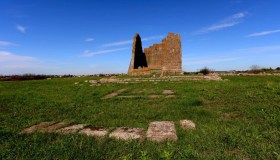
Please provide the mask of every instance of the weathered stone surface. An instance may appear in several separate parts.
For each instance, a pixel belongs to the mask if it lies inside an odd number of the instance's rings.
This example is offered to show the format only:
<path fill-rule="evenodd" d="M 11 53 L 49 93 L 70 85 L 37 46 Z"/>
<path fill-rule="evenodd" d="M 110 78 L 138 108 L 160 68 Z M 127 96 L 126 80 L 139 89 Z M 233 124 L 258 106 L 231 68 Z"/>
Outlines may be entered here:
<path fill-rule="evenodd" d="M 137 33 L 134 38 L 132 50 L 132 56 L 129 68 L 128 74 L 149 74 L 155 72 L 165 74 L 163 73 L 168 73 L 181 74 L 182 72 L 182 56 L 181 45 L 180 34 L 168 33 L 168 37 L 163 39 L 161 44 L 154 44 L 154 45 L 144 49 L 144 54 L 142 51 L 142 46 L 138 45 L 141 44 L 141 39 L 138 33 Z"/>
<path fill-rule="evenodd" d="M 172 90 L 168 89 L 167 89 L 163 91 L 163 94 L 174 94 L 174 92 Z"/>
<path fill-rule="evenodd" d="M 194 122 L 190 120 L 180 120 L 180 125 L 182 128 L 187 130 L 188 129 L 195 129 L 195 127 L 196 127 Z"/>
<path fill-rule="evenodd" d="M 122 127 L 115 129 L 109 136 L 110 138 L 114 138 L 120 140 L 143 140 L 145 135 L 145 129 L 141 128 L 133 128 Z"/>
<path fill-rule="evenodd" d="M 140 98 L 140 96 L 132 95 L 129 95 L 125 96 L 118 96 L 118 98 Z"/>
<path fill-rule="evenodd" d="M 151 122 L 149 125 L 149 127 L 147 133 L 147 139 L 149 140 L 158 142 L 170 140 L 172 141 L 176 141 L 178 138 L 177 136 L 174 122 L 168 121 L 158 121 L 156 122 Z"/>
<path fill-rule="evenodd" d="M 211 74 L 210 74 L 206 76 L 204 76 L 204 79 L 208 80 L 212 80 L 219 81 L 223 79 L 217 74 L 213 73 Z"/>
<path fill-rule="evenodd" d="M 28 128 L 26 128 L 20 133 L 27 133 L 28 134 L 44 128 L 49 126 L 53 124 L 55 122 L 41 122 L 40 124 L 34 125 Z"/>
<path fill-rule="evenodd" d="M 57 132 L 66 133 L 75 133 L 80 130 L 84 128 L 86 125 L 87 124 L 75 124 L 77 125 L 73 125 L 66 127 L 62 128 L 58 130 L 57 131 Z"/>
<path fill-rule="evenodd" d="M 47 127 L 40 129 L 39 130 L 39 131 L 44 132 L 52 132 L 65 126 L 70 123 L 66 122 L 58 122 L 60 123 L 56 123 Z"/>
<path fill-rule="evenodd" d="M 91 84 L 97 84 L 99 82 L 96 80 L 89 80 L 88 82 Z"/>
<path fill-rule="evenodd" d="M 147 67 L 147 63 L 146 56 L 143 52 L 141 38 L 138 33 L 136 33 L 133 39 L 132 52 L 132 56 L 130 64 L 128 73 L 131 74 L 135 70 L 141 69 Z"/>
<path fill-rule="evenodd" d="M 162 95 L 152 94 L 154 95 L 150 95 L 147 97 L 152 98 L 158 98 L 162 97 Z"/>
<path fill-rule="evenodd" d="M 116 83 L 120 82 L 120 80 L 115 78 L 103 78 L 99 80 L 101 84 L 102 83 Z"/>
<path fill-rule="evenodd" d="M 88 127 L 84 129 L 79 132 L 79 133 L 89 136 L 97 137 L 98 138 L 102 138 L 106 136 L 109 132 L 109 128 L 103 127 Z"/>
<path fill-rule="evenodd" d="M 113 98 L 114 97 L 125 91 L 127 89 L 122 89 L 118 90 L 105 96 L 103 99 Z"/>

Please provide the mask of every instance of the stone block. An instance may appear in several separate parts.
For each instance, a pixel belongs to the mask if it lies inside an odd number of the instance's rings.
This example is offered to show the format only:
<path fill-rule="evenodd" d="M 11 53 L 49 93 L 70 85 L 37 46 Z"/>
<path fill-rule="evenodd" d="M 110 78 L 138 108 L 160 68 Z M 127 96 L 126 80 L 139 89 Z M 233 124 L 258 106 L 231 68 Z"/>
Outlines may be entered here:
<path fill-rule="evenodd" d="M 147 139 L 153 141 L 159 142 L 166 141 L 175 141 L 179 138 L 177 136 L 174 122 L 170 121 L 158 121 L 154 122 L 151 122 L 149 125 L 149 127 L 147 133 Z"/>
<path fill-rule="evenodd" d="M 84 129 L 79 132 L 80 133 L 88 136 L 92 136 L 98 138 L 104 138 L 109 132 L 109 128 L 103 127 L 88 127 Z"/>
<path fill-rule="evenodd" d="M 180 120 L 180 126 L 184 129 L 186 130 L 191 129 L 195 129 L 196 126 L 194 122 L 190 120 Z"/>
<path fill-rule="evenodd" d="M 108 136 L 111 138 L 117 139 L 120 140 L 143 140 L 145 137 L 145 129 L 141 128 L 133 128 L 121 127 L 116 129 Z"/>
<path fill-rule="evenodd" d="M 59 129 L 58 131 L 57 129 L 57 132 L 64 133 L 75 133 L 82 129 L 87 125 L 85 124 L 76 124 L 74 125 L 73 125 Z"/>

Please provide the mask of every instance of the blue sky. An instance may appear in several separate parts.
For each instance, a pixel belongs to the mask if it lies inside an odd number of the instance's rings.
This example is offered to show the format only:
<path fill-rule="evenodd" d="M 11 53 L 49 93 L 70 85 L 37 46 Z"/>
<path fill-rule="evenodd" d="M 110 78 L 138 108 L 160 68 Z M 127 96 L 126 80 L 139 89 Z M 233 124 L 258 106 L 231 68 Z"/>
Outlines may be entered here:
<path fill-rule="evenodd" d="M 130 62 L 132 46 L 132 39 L 135 33 L 139 33 L 143 41 L 143 47 L 147 47 L 155 43 L 160 43 L 162 38 L 167 36 L 168 31 L 181 34 L 184 71 L 196 71 L 206 66 L 215 70 L 247 70 L 252 65 L 258 65 L 262 67 L 271 67 L 275 68 L 280 66 L 280 0 L 220 0 L 102 0 L 0 0 L 0 74 L 22 74 L 26 73 L 45 74 L 85 74 L 108 73 L 126 73 Z"/>

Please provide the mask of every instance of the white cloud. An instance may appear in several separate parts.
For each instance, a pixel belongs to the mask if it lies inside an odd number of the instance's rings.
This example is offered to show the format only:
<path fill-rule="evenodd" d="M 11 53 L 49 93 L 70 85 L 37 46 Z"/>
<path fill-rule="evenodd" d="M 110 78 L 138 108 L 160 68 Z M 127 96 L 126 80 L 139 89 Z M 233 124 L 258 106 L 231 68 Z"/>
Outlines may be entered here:
<path fill-rule="evenodd" d="M 0 51 L 0 62 L 2 63 L 6 62 L 5 63 L 12 61 L 11 62 L 29 61 L 36 61 L 37 59 L 33 57 L 28 56 L 24 56 L 16 55 L 10 52 L 6 51 Z"/>
<path fill-rule="evenodd" d="M 53 73 L 51 72 L 55 73 L 58 68 L 57 65 L 57 63 L 51 64 L 49 62 L 43 61 L 31 56 L 24 56 L 15 54 L 11 52 L 7 51 L 0 50 L 0 76 L 1 74 L 8 75 L 18 74 L 31 73 L 38 74 Z"/>
<path fill-rule="evenodd" d="M 263 46 L 250 48 L 247 48 L 236 50 L 240 53 L 268 53 L 274 51 L 280 51 L 280 45 L 271 45 L 267 46 Z"/>
<path fill-rule="evenodd" d="M 105 47 L 120 46 L 128 45 L 132 44 L 133 41 L 131 40 L 124 40 L 126 41 L 121 41 L 105 44 L 102 46 Z M 160 36 L 153 36 L 140 39 L 143 41 L 141 42 L 146 41 L 160 39 L 164 38 L 164 36 L 162 35 L 158 35 Z"/>
<path fill-rule="evenodd" d="M 239 24 L 239 22 L 240 24 L 242 20 L 247 14 L 247 12 L 239 12 L 241 13 L 237 13 L 231 16 L 224 19 L 218 23 L 211 25 L 207 27 L 201 29 L 195 32 L 195 34 L 203 34 L 208 33 L 212 31 L 215 31 L 230 27 L 232 27 Z"/>
<path fill-rule="evenodd" d="M 10 42 L 4 41 L 0 41 L 0 46 L 12 46 L 16 44 Z"/>
<path fill-rule="evenodd" d="M 22 33 L 25 33 L 26 31 L 26 27 L 24 27 L 20 25 L 16 25 L 16 29 Z"/>
<path fill-rule="evenodd" d="M 251 37 L 262 36 L 271 34 L 278 33 L 280 32 L 280 28 L 279 30 L 274 30 L 259 32 L 250 34 L 245 37 Z"/>
<path fill-rule="evenodd" d="M 125 41 L 120 41 L 106 44 L 103 45 L 103 47 L 108 47 L 117 46 L 121 46 L 125 45 L 132 44 L 132 40 L 127 40 Z"/>
<path fill-rule="evenodd" d="M 106 50 L 94 51 L 94 52 L 87 50 L 85 50 L 83 54 L 82 55 L 82 56 L 87 57 L 89 57 L 100 54 L 104 54 L 111 53 L 124 50 L 129 49 L 127 47 L 125 48 L 120 48 L 116 49 Z"/>
<path fill-rule="evenodd" d="M 91 42 L 95 40 L 92 38 L 87 38 L 86 40 L 85 38 L 85 42 Z"/>

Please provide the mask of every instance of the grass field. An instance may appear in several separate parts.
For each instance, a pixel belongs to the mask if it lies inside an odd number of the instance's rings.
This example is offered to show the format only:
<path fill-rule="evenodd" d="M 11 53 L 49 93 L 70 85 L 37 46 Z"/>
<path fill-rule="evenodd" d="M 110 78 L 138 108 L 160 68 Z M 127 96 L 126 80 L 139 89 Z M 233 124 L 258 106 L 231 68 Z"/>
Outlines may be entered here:
<path fill-rule="evenodd" d="M 87 77 L 79 78 L 61 78 L 46 80 L 0 82 L 0 159 L 139 159 L 143 160 L 150 159 L 280 159 L 280 76 L 250 76 L 246 77 L 232 76 L 224 76 L 229 81 L 191 81 L 169 82 L 146 82 L 135 84 L 114 84 L 102 86 L 93 86 L 83 81 L 92 79 Z M 23 128 L 45 121 L 69 121 L 75 123 L 84 123 L 96 126 L 117 127 L 123 126 L 130 127 L 141 127 L 147 129 L 151 121 L 169 120 L 176 122 L 178 141 L 158 143 L 147 141 L 118 141 L 107 138 L 101 140 L 77 134 L 64 135 L 52 133 L 19 134 Z M 123 95 L 147 95 L 161 92 L 165 89 L 171 89 L 176 93 L 176 98 L 167 99 L 163 98 L 152 99 L 143 97 L 126 99 L 116 98 L 104 100 L 100 98 L 123 87 L 127 89 Z M 196 130 L 185 131 L 180 128 L 178 121 L 183 119 L 190 119 L 196 123 Z M 135 93 L 140 89 L 146 91 L 143 93 Z M 75 81 L 80 83 L 75 85 Z"/>

